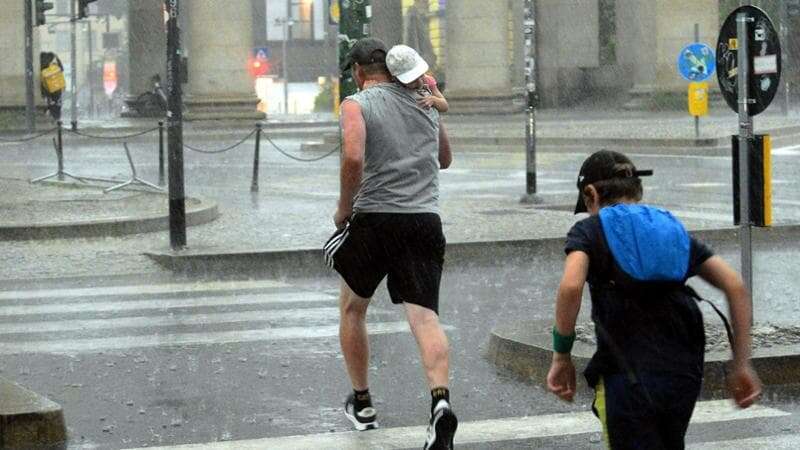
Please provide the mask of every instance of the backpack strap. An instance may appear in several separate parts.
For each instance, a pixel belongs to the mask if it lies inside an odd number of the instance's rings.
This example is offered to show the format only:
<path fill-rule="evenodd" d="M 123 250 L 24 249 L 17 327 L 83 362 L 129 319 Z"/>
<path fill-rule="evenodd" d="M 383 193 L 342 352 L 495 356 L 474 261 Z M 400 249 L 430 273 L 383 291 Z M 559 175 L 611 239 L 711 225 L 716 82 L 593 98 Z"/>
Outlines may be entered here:
<path fill-rule="evenodd" d="M 724 325 L 729 343 L 732 349 L 734 345 L 733 338 L 733 333 L 731 327 L 727 318 L 717 306 L 712 302 L 700 296 L 692 287 L 688 285 L 684 285 L 683 289 L 687 294 L 693 298 L 699 303 L 704 302 L 710 305 L 712 308 L 720 318 Z"/>

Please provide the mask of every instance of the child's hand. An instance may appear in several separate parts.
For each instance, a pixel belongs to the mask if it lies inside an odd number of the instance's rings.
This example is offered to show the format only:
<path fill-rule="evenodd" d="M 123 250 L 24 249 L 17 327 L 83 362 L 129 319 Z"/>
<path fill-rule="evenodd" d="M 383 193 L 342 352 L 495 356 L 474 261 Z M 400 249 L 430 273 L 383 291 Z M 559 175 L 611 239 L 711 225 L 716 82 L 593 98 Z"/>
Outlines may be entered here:
<path fill-rule="evenodd" d="M 757 375 L 750 364 L 748 363 L 737 367 L 727 376 L 727 383 L 728 389 L 732 394 L 737 405 L 741 408 L 746 408 L 750 406 L 757 400 L 761 393 L 761 383 Z"/>
<path fill-rule="evenodd" d="M 550 391 L 565 401 L 572 402 L 576 389 L 576 373 L 574 365 L 569 354 L 564 354 L 554 353 L 552 362 L 547 377 L 547 386 Z"/>
<path fill-rule="evenodd" d="M 418 106 L 427 109 L 435 105 L 435 99 L 432 95 L 428 95 L 418 100 L 417 101 Z"/>

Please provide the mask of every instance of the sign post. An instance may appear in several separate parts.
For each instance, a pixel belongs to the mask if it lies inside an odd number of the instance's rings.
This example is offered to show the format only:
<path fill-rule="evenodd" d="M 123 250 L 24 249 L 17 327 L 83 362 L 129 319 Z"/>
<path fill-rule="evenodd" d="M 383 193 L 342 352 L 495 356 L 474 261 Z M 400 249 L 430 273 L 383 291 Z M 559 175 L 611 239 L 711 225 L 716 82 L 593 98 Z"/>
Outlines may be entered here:
<path fill-rule="evenodd" d="M 779 87 L 781 67 L 781 50 L 779 37 L 770 19 L 761 9 L 751 6 L 742 6 L 733 11 L 724 22 L 717 43 L 718 82 L 723 96 L 732 110 L 738 113 L 739 122 L 738 151 L 739 213 L 741 257 L 741 272 L 747 288 L 752 293 L 753 283 L 752 271 L 751 210 L 750 155 L 754 142 L 752 116 L 759 114 L 767 108 L 773 99 Z"/>
<path fill-rule="evenodd" d="M 179 10 L 179 0 L 166 0 L 166 10 L 168 18 L 167 27 L 167 78 L 168 100 L 167 120 L 168 128 L 168 151 L 169 211 L 170 241 L 172 250 L 180 250 L 186 247 L 186 228 L 185 205 L 183 149 L 182 97 L 180 77 L 181 52 L 180 47 L 180 31 L 178 26 Z"/>
<path fill-rule="evenodd" d="M 542 202 L 536 195 L 537 191 L 536 166 L 536 109 L 538 96 L 536 82 L 536 42 L 535 38 L 536 28 L 535 0 L 525 0 L 524 7 L 523 27 L 526 95 L 526 193 L 521 199 L 521 203 L 533 204 Z"/>
<path fill-rule="evenodd" d="M 677 63 L 678 71 L 683 78 L 690 82 L 688 92 L 688 99 L 689 113 L 694 117 L 695 137 L 700 138 L 700 123 L 699 118 L 708 114 L 708 84 L 706 80 L 712 76 L 717 68 L 713 50 L 706 44 L 697 42 L 699 38 L 699 25 L 695 23 L 695 42 L 685 47 L 680 51 Z"/>

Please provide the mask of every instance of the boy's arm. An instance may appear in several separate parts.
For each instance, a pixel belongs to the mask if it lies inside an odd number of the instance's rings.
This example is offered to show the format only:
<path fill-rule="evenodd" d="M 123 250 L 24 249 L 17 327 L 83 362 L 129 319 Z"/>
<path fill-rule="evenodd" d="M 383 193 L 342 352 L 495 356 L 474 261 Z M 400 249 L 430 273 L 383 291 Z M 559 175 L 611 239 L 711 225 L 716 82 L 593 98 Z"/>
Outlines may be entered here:
<path fill-rule="evenodd" d="M 575 332 L 575 326 L 581 303 L 582 294 L 588 271 L 589 263 L 589 255 L 582 251 L 572 251 L 567 256 L 565 263 L 564 273 L 558 289 L 556 304 L 555 321 L 555 332 L 562 336 L 573 336 Z M 549 390 L 564 400 L 570 401 L 574 398 L 576 381 L 575 368 L 571 359 L 570 353 L 559 353 L 554 351 L 551 366 L 547 376 L 547 385 Z"/>
<path fill-rule="evenodd" d="M 334 216 L 334 222 L 337 227 L 343 226 L 347 218 L 352 214 L 353 200 L 361 183 L 366 139 L 366 129 L 360 106 L 357 102 L 350 100 L 342 103 L 341 108 L 342 150 L 340 176 L 340 195 L 337 210 Z"/>
<path fill-rule="evenodd" d="M 750 406 L 760 394 L 761 390 L 760 381 L 750 365 L 751 347 L 750 325 L 752 320 L 752 314 L 749 295 L 742 279 L 723 259 L 717 256 L 712 256 L 700 265 L 698 273 L 703 279 L 724 292 L 729 305 L 729 309 L 733 330 L 733 373 L 729 378 L 730 388 L 738 405 L 743 408 Z"/>

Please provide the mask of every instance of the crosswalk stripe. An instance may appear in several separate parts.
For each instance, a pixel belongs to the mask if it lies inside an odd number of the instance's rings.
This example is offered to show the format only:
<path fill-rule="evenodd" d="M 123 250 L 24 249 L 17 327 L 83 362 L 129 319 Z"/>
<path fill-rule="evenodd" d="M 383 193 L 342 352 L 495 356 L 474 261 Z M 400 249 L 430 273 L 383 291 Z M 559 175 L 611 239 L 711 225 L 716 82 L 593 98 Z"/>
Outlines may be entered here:
<path fill-rule="evenodd" d="M 362 432 L 325 433 L 313 435 L 304 435 L 259 439 L 157 447 L 150 447 L 149 450 L 241 450 L 280 449 L 284 450 L 317 449 L 358 450 L 363 449 L 393 449 L 418 447 L 424 439 L 427 427 L 421 426 L 401 427 Z M 591 412 L 570 413 L 485 420 L 460 423 L 455 438 L 455 444 L 480 443 L 582 434 L 600 431 L 600 424 Z M 756 405 L 744 410 L 736 409 L 729 400 L 698 402 L 691 423 L 713 423 L 735 420 L 786 416 L 791 414 L 772 408 Z"/>
<path fill-rule="evenodd" d="M 0 316 L 16 316 L 50 314 L 112 312 L 155 309 L 160 310 L 175 308 L 192 307 L 223 306 L 271 304 L 291 303 L 332 302 L 336 300 L 335 296 L 310 292 L 286 292 L 265 294 L 233 296 L 165 299 L 131 300 L 108 302 L 90 302 L 59 304 L 0 306 Z"/>
<path fill-rule="evenodd" d="M 209 281 L 194 283 L 172 283 L 148 285 L 106 286 L 82 288 L 63 288 L 28 290 L 0 291 L 0 300 L 14 300 L 44 298 L 88 297 L 114 295 L 151 294 L 205 292 L 257 289 L 288 287 L 288 284 L 275 280 L 245 280 L 241 281 Z"/>
<path fill-rule="evenodd" d="M 707 442 L 686 445 L 689 450 L 737 450 L 741 449 L 756 450 L 795 450 L 800 448 L 800 434 L 783 434 L 777 435 L 723 441 Z"/>
<path fill-rule="evenodd" d="M 115 330 L 119 329 L 194 325 L 269 321 L 286 323 L 302 321 L 307 326 L 312 326 L 326 320 L 339 320 L 339 309 L 334 307 L 323 308 L 301 308 L 286 310 L 264 310 L 240 312 L 189 314 L 158 316 L 143 316 L 78 320 L 49 321 L 37 322 L 17 322 L 0 324 L 0 335 L 11 334 L 46 333 L 72 331 L 105 330 Z"/>
<path fill-rule="evenodd" d="M 254 330 L 243 330 L 219 332 L 124 336 L 117 337 L 45 341 L 7 342 L 0 343 L 0 355 L 27 353 L 74 354 L 106 350 L 203 344 L 219 344 L 302 339 L 328 338 L 338 336 L 339 324 L 327 326 L 303 327 L 289 327 Z M 373 335 L 409 332 L 408 322 L 379 322 L 367 325 L 368 332 Z"/>

